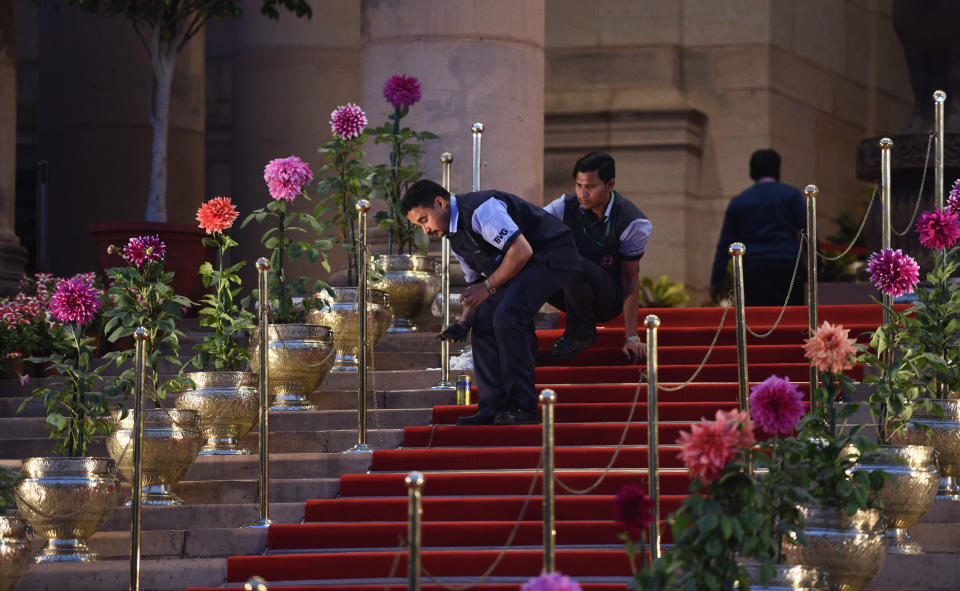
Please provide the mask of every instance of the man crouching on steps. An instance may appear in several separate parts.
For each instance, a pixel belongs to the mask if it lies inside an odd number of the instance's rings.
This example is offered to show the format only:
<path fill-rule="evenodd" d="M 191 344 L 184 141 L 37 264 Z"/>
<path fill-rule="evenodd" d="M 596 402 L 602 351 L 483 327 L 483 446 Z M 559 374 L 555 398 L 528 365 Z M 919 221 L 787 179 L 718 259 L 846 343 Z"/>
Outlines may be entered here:
<path fill-rule="evenodd" d="M 571 230 L 559 220 L 532 204 L 509 193 L 491 190 L 452 196 L 438 183 L 422 179 L 408 189 L 401 202 L 402 213 L 431 237 L 449 236 L 451 250 L 460 262 L 469 286 L 459 299 L 464 309 L 459 321 L 445 328 L 439 338 L 443 340 L 463 341 L 471 329 L 476 381 L 479 393 L 479 413 L 457 420 L 459 425 L 528 424 L 539 422 L 534 356 L 537 346 L 533 317 L 549 297 L 558 291 L 579 268 L 577 249 Z"/>

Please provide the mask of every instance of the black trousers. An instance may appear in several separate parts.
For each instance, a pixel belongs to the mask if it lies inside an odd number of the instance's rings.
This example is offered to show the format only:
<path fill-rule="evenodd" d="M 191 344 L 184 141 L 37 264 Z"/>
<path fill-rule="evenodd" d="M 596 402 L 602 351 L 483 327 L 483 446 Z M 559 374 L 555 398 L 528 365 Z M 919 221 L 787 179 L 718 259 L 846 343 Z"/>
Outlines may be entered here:
<path fill-rule="evenodd" d="M 755 261 L 748 264 L 744 256 L 744 280 L 745 306 L 783 306 L 787 294 L 793 273 L 795 261 Z M 793 287 L 788 305 L 803 305 L 805 300 L 805 294 L 806 272 L 801 261 L 801 266 L 797 271 L 797 277 Z"/>
<path fill-rule="evenodd" d="M 597 323 L 611 320 L 622 312 L 623 302 L 621 293 L 622 289 L 619 278 L 612 275 L 597 263 L 580 256 L 580 271 L 575 273 L 564 285 L 563 289 L 552 295 L 547 301 L 567 314 L 565 334 L 571 337 L 580 338 L 590 335 L 596 330 Z"/>
<path fill-rule="evenodd" d="M 575 271 L 550 269 L 536 254 L 516 276 L 480 305 L 472 329 L 472 345 L 479 403 L 481 407 L 489 407 L 497 411 L 513 408 L 524 410 L 535 410 L 538 404 L 535 382 L 535 367 L 534 354 L 537 344 L 534 322 L 535 315 L 551 294 L 559 290 Z"/>

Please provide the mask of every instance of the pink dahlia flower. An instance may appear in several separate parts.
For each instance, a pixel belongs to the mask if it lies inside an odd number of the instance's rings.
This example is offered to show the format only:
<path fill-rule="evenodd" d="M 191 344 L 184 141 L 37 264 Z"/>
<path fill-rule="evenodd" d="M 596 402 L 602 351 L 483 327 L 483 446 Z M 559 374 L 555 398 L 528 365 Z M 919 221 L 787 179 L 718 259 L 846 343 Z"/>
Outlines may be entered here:
<path fill-rule="evenodd" d="M 691 427 L 690 431 L 681 431 L 678 443 L 682 446 L 680 457 L 692 476 L 699 477 L 706 485 L 714 482 L 720 475 L 728 463 L 741 451 L 754 443 L 753 424 L 746 412 L 735 410 L 729 412 L 717 411 L 716 420 L 712 422 L 705 419 Z"/>
<path fill-rule="evenodd" d="M 839 373 L 851 369 L 857 353 L 854 339 L 849 338 L 849 329 L 845 329 L 840 325 L 832 325 L 825 320 L 811 337 L 805 340 L 803 347 L 805 356 L 817 370 L 824 372 Z"/>
<path fill-rule="evenodd" d="M 302 192 L 302 187 L 313 179 L 313 174 L 308 165 L 295 155 L 285 158 L 271 160 L 266 166 L 264 172 L 264 178 L 271 196 L 276 200 L 282 200 L 291 202 Z"/>
<path fill-rule="evenodd" d="M 752 388 L 749 398 L 750 413 L 757 425 L 767 433 L 775 435 L 790 435 L 794 430 L 797 423 L 806 411 L 806 406 L 802 400 L 802 394 L 797 387 L 787 379 L 772 375 L 766 380 Z"/>
<path fill-rule="evenodd" d="M 919 281 L 919 267 L 916 261 L 908 255 L 904 254 L 900 249 L 885 249 L 885 250 L 873 253 L 868 260 L 867 270 L 873 283 L 881 292 L 894 297 L 910 292 Z"/>
<path fill-rule="evenodd" d="M 946 209 L 955 215 L 960 217 L 960 179 L 957 179 L 954 183 L 949 193 L 946 205 Z"/>
<path fill-rule="evenodd" d="M 417 78 L 413 76 L 409 76 L 403 75 L 393 75 L 384 83 L 383 90 L 383 94 L 388 103 L 397 108 L 409 107 L 418 102 L 421 98 L 421 87 Z"/>
<path fill-rule="evenodd" d="M 367 118 L 364 112 L 360 107 L 353 103 L 347 103 L 347 104 L 336 108 L 331 114 L 331 118 L 330 123 L 333 133 L 344 139 L 353 139 L 359 137 L 363 132 L 367 124 Z"/>
<path fill-rule="evenodd" d="M 521 591 L 581 591 L 581 586 L 574 580 L 557 572 L 547 572 L 531 579 L 521 587 Z"/>
<path fill-rule="evenodd" d="M 146 262 L 162 260 L 165 256 L 166 252 L 165 244 L 160 240 L 158 236 L 142 236 L 130 239 L 123 250 L 122 257 L 129 263 L 137 266 L 141 266 Z"/>
<path fill-rule="evenodd" d="M 647 531 L 652 522 L 652 515 L 653 503 L 642 488 L 635 484 L 627 484 L 616 496 L 614 502 L 617 520 L 624 525 L 628 536 L 632 539 L 638 539 L 643 532 Z"/>
<path fill-rule="evenodd" d="M 198 210 L 196 218 L 199 223 L 199 227 L 205 230 L 207 234 L 221 233 L 230 228 L 238 216 L 237 208 L 232 204 L 230 197 L 216 197 L 201 205 Z"/>
<path fill-rule="evenodd" d="M 101 298 L 102 292 L 94 287 L 91 283 L 82 278 L 75 277 L 61 282 L 56 291 L 50 299 L 50 311 L 53 318 L 62 323 L 74 323 L 81 325 L 91 322 L 102 305 Z"/>
<path fill-rule="evenodd" d="M 921 244 L 927 248 L 941 250 L 952 247 L 960 237 L 960 221 L 955 214 L 949 209 L 942 210 L 935 208 L 933 210 L 924 212 L 917 221 L 916 230 L 920 237 Z"/>

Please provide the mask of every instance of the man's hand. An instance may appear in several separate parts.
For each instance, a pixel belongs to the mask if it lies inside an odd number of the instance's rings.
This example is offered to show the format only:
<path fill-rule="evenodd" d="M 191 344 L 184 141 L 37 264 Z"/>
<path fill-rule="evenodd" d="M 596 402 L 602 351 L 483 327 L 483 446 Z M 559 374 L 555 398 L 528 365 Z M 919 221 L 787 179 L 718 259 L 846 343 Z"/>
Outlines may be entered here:
<path fill-rule="evenodd" d="M 470 285 L 459 297 L 459 301 L 466 306 L 474 307 L 478 306 L 491 296 L 486 287 L 483 283 Z"/>
<path fill-rule="evenodd" d="M 646 356 L 646 346 L 642 341 L 636 340 L 638 341 L 626 341 L 622 347 L 622 351 L 626 359 L 633 363 L 637 363 Z"/>
<path fill-rule="evenodd" d="M 459 342 L 466 340 L 469 331 L 468 327 L 461 323 L 457 322 L 450 325 L 438 335 L 437 340 Z"/>

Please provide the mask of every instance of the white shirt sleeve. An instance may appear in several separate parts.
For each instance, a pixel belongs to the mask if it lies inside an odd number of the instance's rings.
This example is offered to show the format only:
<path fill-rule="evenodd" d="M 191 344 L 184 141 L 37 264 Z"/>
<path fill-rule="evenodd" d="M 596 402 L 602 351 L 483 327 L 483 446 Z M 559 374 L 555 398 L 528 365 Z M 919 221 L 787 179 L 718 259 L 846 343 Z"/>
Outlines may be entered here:
<path fill-rule="evenodd" d="M 500 250 L 518 233 L 520 229 L 509 215 L 505 203 L 495 198 L 491 197 L 480 205 L 474 212 L 472 219 L 472 227 L 474 231 L 482 235 L 485 241 Z"/>
<path fill-rule="evenodd" d="M 644 253 L 650 235 L 652 231 L 652 224 L 648 219 L 642 218 L 638 218 L 630 223 L 620 235 L 620 244 L 619 253 L 628 257 L 638 257 Z"/>
<path fill-rule="evenodd" d="M 476 283 L 480 281 L 481 275 L 475 270 L 467 264 L 461 256 L 451 249 L 450 251 L 459 262 L 465 279 L 468 284 Z"/>
<path fill-rule="evenodd" d="M 562 221 L 565 210 L 565 200 L 566 196 L 565 194 L 547 204 L 543 209 L 550 214 Z"/>

